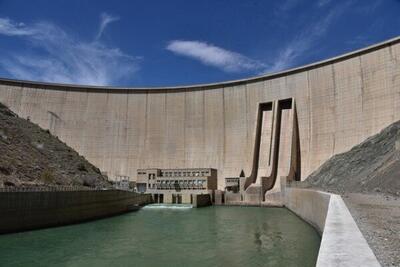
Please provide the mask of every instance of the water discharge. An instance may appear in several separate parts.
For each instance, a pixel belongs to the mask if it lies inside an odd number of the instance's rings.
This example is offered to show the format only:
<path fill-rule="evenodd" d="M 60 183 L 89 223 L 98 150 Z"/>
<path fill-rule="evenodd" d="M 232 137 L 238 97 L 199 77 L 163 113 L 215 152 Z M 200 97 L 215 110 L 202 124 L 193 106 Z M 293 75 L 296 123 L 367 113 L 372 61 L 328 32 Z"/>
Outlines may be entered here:
<path fill-rule="evenodd" d="M 194 207 L 190 204 L 151 204 L 144 207 L 143 208 L 144 210 L 151 209 L 174 209 L 181 210 L 190 209 Z"/>
<path fill-rule="evenodd" d="M 319 236 L 312 227 L 287 210 L 280 208 L 235 207 L 180 208 L 150 207 L 138 211 L 115 217 L 82 224 L 0 236 L 0 266 L 167 266 L 315 266 L 320 240 Z"/>

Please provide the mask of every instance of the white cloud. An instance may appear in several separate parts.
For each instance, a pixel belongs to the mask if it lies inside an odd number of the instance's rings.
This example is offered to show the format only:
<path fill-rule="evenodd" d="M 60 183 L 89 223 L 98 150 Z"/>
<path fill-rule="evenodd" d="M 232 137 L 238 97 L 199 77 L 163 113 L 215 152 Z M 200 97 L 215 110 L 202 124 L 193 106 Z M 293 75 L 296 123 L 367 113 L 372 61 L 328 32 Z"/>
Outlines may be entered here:
<path fill-rule="evenodd" d="M 324 36 L 335 19 L 337 19 L 347 8 L 351 4 L 351 0 L 343 5 L 338 6 L 330 10 L 328 14 L 324 15 L 323 18 L 318 21 L 314 21 L 300 33 L 290 42 L 282 49 L 278 51 L 277 55 L 272 62 L 263 72 L 274 72 L 286 69 L 295 66 L 297 59 L 306 53 L 306 52 L 311 50 L 317 43 L 318 38 Z"/>
<path fill-rule="evenodd" d="M 118 21 L 120 18 L 116 16 L 111 15 L 106 13 L 102 13 L 100 16 L 100 22 L 99 29 L 97 34 L 96 39 L 97 40 L 101 37 L 105 29 L 108 25 L 109 24 L 115 21 Z"/>
<path fill-rule="evenodd" d="M 176 54 L 188 57 L 199 61 L 205 65 L 216 67 L 226 72 L 234 72 L 251 71 L 258 70 L 265 67 L 263 63 L 249 58 L 245 56 L 238 53 L 227 50 L 204 42 L 196 41 L 173 40 L 167 45 L 166 49 Z"/>
<path fill-rule="evenodd" d="M 343 14 L 343 13 L 354 1 L 347 1 L 346 3 L 335 6 L 329 10 L 327 14 L 323 14 L 318 20 L 314 20 L 289 42 L 276 52 L 274 56 L 270 60 L 263 62 L 251 59 L 245 56 L 204 42 L 196 41 L 186 41 L 178 40 L 172 41 L 168 44 L 167 49 L 179 55 L 185 56 L 199 61 L 206 65 L 214 66 L 228 72 L 251 71 L 261 74 L 279 71 L 293 67 L 303 55 L 308 53 L 318 44 L 318 39 L 324 36 L 334 21 Z M 281 12 L 294 8 L 298 4 L 298 0 L 287 0 L 279 7 Z M 331 0 L 319 0 L 317 4 L 320 7 L 330 4 Z"/>
<path fill-rule="evenodd" d="M 77 40 L 67 33 L 62 29 L 51 23 L 45 22 L 41 22 L 30 25 L 26 25 L 22 23 L 18 23 L 6 18 L 0 18 L 0 35 L 19 37 L 31 44 L 34 52 L 17 52 L 7 55 L 3 52 L 0 61 L 0 66 L 15 78 L 21 79 L 65 83 L 74 83 L 92 85 L 109 85 L 117 82 L 134 74 L 139 69 L 138 59 L 124 53 L 117 48 L 111 48 L 98 41 L 88 42 Z"/>
<path fill-rule="evenodd" d="M 0 18 L 0 34 L 11 36 L 19 36 L 30 35 L 34 34 L 34 33 L 33 29 L 29 29 L 25 27 L 25 24 L 21 23 L 16 23 L 7 18 Z"/>
<path fill-rule="evenodd" d="M 332 0 L 319 0 L 317 3 L 318 6 L 321 7 L 328 5 L 331 1 Z"/>

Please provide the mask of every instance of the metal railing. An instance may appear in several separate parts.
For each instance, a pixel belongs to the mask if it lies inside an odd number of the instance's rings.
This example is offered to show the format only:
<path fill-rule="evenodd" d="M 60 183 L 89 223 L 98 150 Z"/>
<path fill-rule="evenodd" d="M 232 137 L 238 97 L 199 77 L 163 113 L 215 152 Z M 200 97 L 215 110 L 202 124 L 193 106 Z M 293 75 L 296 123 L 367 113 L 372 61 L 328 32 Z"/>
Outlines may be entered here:
<path fill-rule="evenodd" d="M 94 188 L 78 186 L 28 186 L 29 187 L 25 186 L 21 187 L 6 187 L 0 188 L 0 193 L 3 192 L 56 192 L 75 191 L 100 191 L 111 190 L 113 189 L 103 188 Z"/>

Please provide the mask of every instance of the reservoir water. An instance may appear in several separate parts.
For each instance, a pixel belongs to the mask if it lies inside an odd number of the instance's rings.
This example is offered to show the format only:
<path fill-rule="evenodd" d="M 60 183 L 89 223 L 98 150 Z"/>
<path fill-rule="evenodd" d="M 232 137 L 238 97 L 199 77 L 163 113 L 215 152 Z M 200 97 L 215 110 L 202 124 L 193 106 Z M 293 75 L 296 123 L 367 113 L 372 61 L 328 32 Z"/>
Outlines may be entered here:
<path fill-rule="evenodd" d="M 236 207 L 178 208 L 151 207 L 116 217 L 81 224 L 0 236 L 0 266 L 146 266 L 247 266 L 315 266 L 320 242 L 320 237 L 313 228 L 289 211 L 281 208 Z"/>

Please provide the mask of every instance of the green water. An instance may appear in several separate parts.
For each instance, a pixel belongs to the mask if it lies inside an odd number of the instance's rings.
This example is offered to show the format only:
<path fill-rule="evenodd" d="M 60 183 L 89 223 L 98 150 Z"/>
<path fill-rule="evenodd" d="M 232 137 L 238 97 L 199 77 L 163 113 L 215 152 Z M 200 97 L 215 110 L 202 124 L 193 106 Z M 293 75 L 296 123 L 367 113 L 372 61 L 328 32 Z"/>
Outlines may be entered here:
<path fill-rule="evenodd" d="M 236 207 L 209 207 L 197 209 L 143 209 L 139 211 L 115 217 L 82 224 L 27 232 L 0 236 L 0 266 L 146 266 L 288 266 L 315 266 L 320 240 L 314 229 L 286 209 L 276 208 Z"/>

